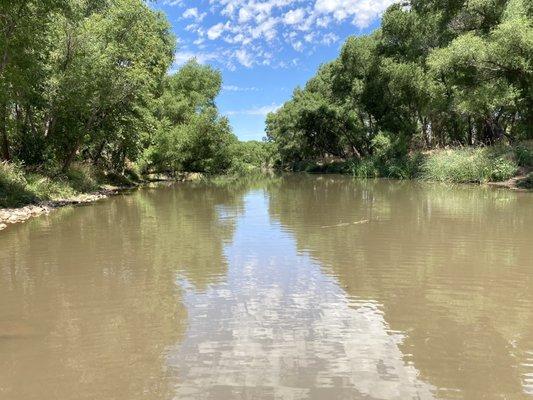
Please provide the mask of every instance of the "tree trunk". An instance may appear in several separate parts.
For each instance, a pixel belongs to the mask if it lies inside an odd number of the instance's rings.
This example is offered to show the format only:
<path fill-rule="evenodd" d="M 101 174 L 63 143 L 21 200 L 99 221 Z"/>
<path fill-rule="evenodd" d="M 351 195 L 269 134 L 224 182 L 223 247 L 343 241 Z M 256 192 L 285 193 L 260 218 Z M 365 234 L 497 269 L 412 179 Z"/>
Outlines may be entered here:
<path fill-rule="evenodd" d="M 74 159 L 79 147 L 79 139 L 74 146 L 72 148 L 65 159 L 62 167 L 61 172 L 63 173 L 67 172 Z"/>
<path fill-rule="evenodd" d="M 106 140 L 103 140 L 98 148 L 94 157 L 93 158 L 93 165 L 96 166 L 97 166 L 102 155 L 102 153 L 107 142 Z"/>
<path fill-rule="evenodd" d="M 83 136 L 76 139 L 75 145 L 74 145 L 65 159 L 61 172 L 65 173 L 67 171 L 74 159 L 83 141 Z M 94 111 L 85 125 L 83 132 L 91 132 L 95 125 L 99 114 L 99 109 Z"/>
<path fill-rule="evenodd" d="M 468 137 L 467 139 L 468 143 L 466 143 L 470 146 L 473 146 L 473 126 L 472 121 L 470 116 L 468 116 Z"/>
<path fill-rule="evenodd" d="M 528 106 L 526 118 L 526 137 L 529 139 L 533 139 L 533 98 L 530 97 L 528 102 Z"/>
<path fill-rule="evenodd" d="M 422 133 L 426 147 L 427 149 L 431 148 L 431 135 L 430 137 L 428 118 L 426 117 L 419 117 L 422 129 Z"/>
<path fill-rule="evenodd" d="M 10 161 L 11 157 L 9 147 L 9 141 L 7 129 L 7 108 L 5 103 L 0 106 L 0 131 L 1 149 L 1 153 L 2 159 L 6 161 Z"/>

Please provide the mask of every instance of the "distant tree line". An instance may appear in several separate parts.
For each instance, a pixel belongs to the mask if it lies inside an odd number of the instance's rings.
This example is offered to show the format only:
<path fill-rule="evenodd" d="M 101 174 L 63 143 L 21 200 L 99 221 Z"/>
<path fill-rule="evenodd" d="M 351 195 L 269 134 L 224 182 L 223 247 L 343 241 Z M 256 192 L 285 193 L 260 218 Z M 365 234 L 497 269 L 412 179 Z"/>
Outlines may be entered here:
<path fill-rule="evenodd" d="M 214 101 L 221 88 L 221 76 L 218 71 L 192 61 L 173 73 L 168 73 L 173 63 L 176 41 L 166 16 L 149 8 L 142 0 L 23 0 L 0 2 L 0 160 L 16 161 L 31 169 L 64 172 L 76 161 L 90 163 L 105 170 L 121 172 L 132 162 L 145 170 L 223 172 L 229 169 L 244 169 L 239 157 L 245 151 L 252 154 L 264 152 L 267 145 L 259 143 L 242 149 L 226 118 L 220 116 Z"/>
<path fill-rule="evenodd" d="M 267 118 L 267 137 L 274 143 L 282 163 L 328 158 L 363 158 L 385 150 L 393 154 L 405 154 L 411 150 L 458 145 L 466 146 L 533 139 L 533 2 L 529 0 L 409 0 L 392 5 L 384 12 L 381 28 L 370 35 L 348 38 L 336 60 L 321 67 L 316 75 L 304 87 L 295 90 L 291 100 Z"/>

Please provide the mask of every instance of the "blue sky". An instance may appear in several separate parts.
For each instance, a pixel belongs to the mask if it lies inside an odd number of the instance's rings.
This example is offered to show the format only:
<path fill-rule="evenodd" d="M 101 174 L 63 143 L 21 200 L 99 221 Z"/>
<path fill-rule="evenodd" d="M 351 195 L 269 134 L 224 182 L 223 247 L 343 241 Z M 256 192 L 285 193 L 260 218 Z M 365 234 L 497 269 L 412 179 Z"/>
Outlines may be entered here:
<path fill-rule="evenodd" d="M 194 56 L 200 63 L 209 64 L 222 71 L 224 83 L 223 89 L 217 101 L 221 113 L 228 116 L 234 131 L 241 140 L 261 139 L 264 135 L 265 116 L 288 100 L 296 87 L 304 84 L 316 71 L 319 65 L 336 57 L 342 44 L 348 36 L 369 33 L 377 27 L 382 13 L 395 0 L 157 0 L 154 7 L 166 13 L 178 39 L 178 47 L 175 57 L 174 69 Z"/>

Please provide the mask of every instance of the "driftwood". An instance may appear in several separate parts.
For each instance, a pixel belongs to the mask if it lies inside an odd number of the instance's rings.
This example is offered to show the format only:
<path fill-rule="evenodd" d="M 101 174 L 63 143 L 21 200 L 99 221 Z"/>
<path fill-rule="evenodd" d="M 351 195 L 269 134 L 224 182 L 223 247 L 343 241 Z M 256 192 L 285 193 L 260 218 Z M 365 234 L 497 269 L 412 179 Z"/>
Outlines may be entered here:
<path fill-rule="evenodd" d="M 344 227 L 354 225 L 365 224 L 370 222 L 370 220 L 362 220 L 360 221 L 351 222 L 345 223 L 340 223 L 335 225 L 327 226 L 323 226 L 321 227 L 322 229 L 329 228 Z"/>

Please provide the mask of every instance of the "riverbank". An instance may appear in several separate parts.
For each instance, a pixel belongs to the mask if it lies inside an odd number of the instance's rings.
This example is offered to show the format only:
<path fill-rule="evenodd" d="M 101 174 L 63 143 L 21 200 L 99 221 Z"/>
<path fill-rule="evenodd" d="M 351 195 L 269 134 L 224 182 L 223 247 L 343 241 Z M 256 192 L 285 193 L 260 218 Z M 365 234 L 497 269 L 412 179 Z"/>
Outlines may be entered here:
<path fill-rule="evenodd" d="M 45 201 L 17 208 L 4 208 L 0 209 L 0 231 L 6 228 L 10 225 L 27 221 L 28 219 L 40 216 L 44 214 L 48 214 L 55 209 L 67 206 L 81 205 L 94 202 L 122 192 L 131 188 L 121 187 L 123 188 L 116 187 L 118 188 L 106 188 L 94 193 L 81 194 L 70 198 L 52 201 Z"/>
<path fill-rule="evenodd" d="M 524 190 L 533 189 L 533 142 L 526 142 L 511 146 L 501 146 L 470 148 L 440 149 L 423 152 L 412 152 L 407 155 L 401 155 L 386 153 L 377 154 L 366 158 L 315 162 L 311 161 L 303 161 L 290 166 L 289 169 L 293 171 L 313 173 L 333 173 L 348 174 L 361 179 L 374 178 L 406 179 L 453 183 L 484 184 L 518 190 Z"/>
<path fill-rule="evenodd" d="M 292 166 L 291 171 L 314 173 L 334 173 L 347 174 L 361 179 L 376 178 L 406 179 L 458 183 L 469 183 L 482 184 L 515 190 L 533 190 L 533 143 L 529 142 L 510 147 L 459 148 L 412 153 L 403 157 L 383 154 L 368 158 L 325 162 L 303 162 Z M 141 177 L 130 171 L 126 174 L 120 175 L 99 172 L 84 164 L 75 165 L 65 174 L 58 176 L 26 171 L 22 168 L 13 164 L 0 163 L 0 231 L 11 224 L 23 222 L 33 217 L 49 213 L 56 208 L 89 203 L 156 181 L 181 181 L 201 179 L 202 175 L 185 173 L 174 176 L 156 175 Z"/>
<path fill-rule="evenodd" d="M 47 214 L 56 209 L 67 206 L 76 206 L 95 202 L 149 184 L 195 180 L 202 179 L 202 175 L 195 173 L 183 173 L 172 177 L 160 174 L 147 176 L 141 178 L 130 173 L 126 175 L 106 174 L 94 170 L 90 167 L 85 165 L 77 165 L 61 176 L 53 176 L 35 172 L 29 172 L 14 164 L 0 163 L 0 231 L 13 224 L 24 222 L 35 217 Z"/>

